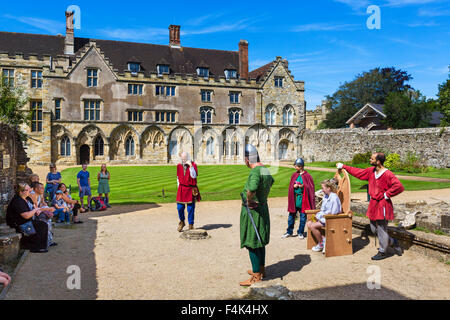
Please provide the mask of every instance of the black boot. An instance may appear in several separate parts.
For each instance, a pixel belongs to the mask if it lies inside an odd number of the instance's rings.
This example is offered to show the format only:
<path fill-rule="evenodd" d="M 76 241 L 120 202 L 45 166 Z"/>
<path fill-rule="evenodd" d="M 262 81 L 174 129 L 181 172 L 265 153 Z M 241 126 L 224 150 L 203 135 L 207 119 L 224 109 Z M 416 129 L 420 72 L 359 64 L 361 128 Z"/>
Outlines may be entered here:
<path fill-rule="evenodd" d="M 377 261 L 382 260 L 388 258 L 388 255 L 386 253 L 378 252 L 377 255 L 376 254 L 373 258 L 372 256 L 372 260 Z"/>

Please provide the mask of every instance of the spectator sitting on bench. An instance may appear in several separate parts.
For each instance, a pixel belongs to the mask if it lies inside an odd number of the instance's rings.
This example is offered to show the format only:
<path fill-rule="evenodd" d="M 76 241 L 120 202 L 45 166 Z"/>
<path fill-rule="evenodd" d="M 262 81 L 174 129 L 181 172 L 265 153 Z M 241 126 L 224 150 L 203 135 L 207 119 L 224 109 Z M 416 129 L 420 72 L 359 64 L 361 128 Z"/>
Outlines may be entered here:
<path fill-rule="evenodd" d="M 86 212 L 85 211 L 81 206 L 77 200 L 73 200 L 66 185 L 62 183 L 58 186 L 58 190 L 63 191 L 62 198 L 64 201 L 69 207 L 73 214 L 73 223 L 76 224 L 82 224 L 83 222 L 79 220 L 78 213 L 78 212 L 82 213 Z"/>
<path fill-rule="evenodd" d="M 33 182 L 32 187 L 32 192 L 30 192 L 30 197 L 34 203 L 37 208 L 41 209 L 41 212 L 37 218 L 42 221 L 48 224 L 48 239 L 49 247 L 56 246 L 58 243 L 53 242 L 52 219 L 54 215 L 55 208 L 49 207 L 44 198 L 44 193 L 45 189 L 43 184 L 38 182 Z"/>
<path fill-rule="evenodd" d="M 342 210 L 340 199 L 336 193 L 336 185 L 330 180 L 326 180 L 322 182 L 322 189 L 325 195 L 322 202 L 321 211 L 315 215 L 314 221 L 308 221 L 307 226 L 310 231 L 319 244 L 311 249 L 315 252 L 323 252 L 325 247 L 325 243 L 326 239 L 322 235 L 321 230 L 325 225 L 325 215 L 331 215 L 340 214 Z"/>
<path fill-rule="evenodd" d="M 48 225 L 40 220 L 34 218 L 35 216 L 39 216 L 42 210 L 36 207 L 35 208 L 33 201 L 29 196 L 31 189 L 27 184 L 19 183 L 16 188 L 16 194 L 8 205 L 6 217 L 6 221 L 8 226 L 16 229 L 16 232 L 23 234 L 21 241 L 21 245 L 23 249 L 28 250 L 33 253 L 44 253 L 48 252 Z M 24 228 L 29 229 L 30 222 L 35 230 L 34 234 L 25 234 Z"/>
<path fill-rule="evenodd" d="M 70 210 L 68 206 L 65 202 L 63 198 L 63 193 L 61 190 L 57 190 L 55 194 L 55 198 L 53 200 L 53 205 L 56 209 L 54 215 L 58 218 L 60 223 L 70 224 Z"/>
<path fill-rule="evenodd" d="M 0 284 L 1 284 L 5 287 L 6 287 L 11 283 L 11 279 L 9 275 L 3 272 L 4 271 L 0 269 Z"/>
<path fill-rule="evenodd" d="M 35 174 L 31 174 L 29 178 L 30 180 L 30 186 L 32 186 L 34 182 L 40 182 L 40 178 L 39 175 Z"/>

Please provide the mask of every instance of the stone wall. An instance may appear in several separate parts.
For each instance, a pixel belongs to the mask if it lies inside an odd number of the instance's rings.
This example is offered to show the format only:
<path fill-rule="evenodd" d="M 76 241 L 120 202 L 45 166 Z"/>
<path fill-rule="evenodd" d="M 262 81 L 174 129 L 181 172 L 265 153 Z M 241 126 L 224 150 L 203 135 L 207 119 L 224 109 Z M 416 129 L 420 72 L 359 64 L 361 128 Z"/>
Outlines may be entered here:
<path fill-rule="evenodd" d="M 19 182 L 23 181 L 28 182 L 28 177 L 31 172 L 26 165 L 29 159 L 28 159 L 25 151 L 16 131 L 4 124 L 0 123 L 0 224 L 4 223 L 6 208 L 7 205 L 14 194 L 14 186 Z"/>
<path fill-rule="evenodd" d="M 363 129 L 342 129 L 322 130 L 314 131 L 306 130 L 303 134 L 301 142 L 302 154 L 306 161 L 348 161 L 352 159 L 355 154 L 381 150 L 393 153 L 397 153 L 403 157 L 407 156 L 408 152 L 413 152 L 425 161 L 427 165 L 439 168 L 443 168 L 450 167 L 450 126 L 444 129 L 440 128 L 408 129 L 409 130 L 376 131 L 367 131 Z"/>

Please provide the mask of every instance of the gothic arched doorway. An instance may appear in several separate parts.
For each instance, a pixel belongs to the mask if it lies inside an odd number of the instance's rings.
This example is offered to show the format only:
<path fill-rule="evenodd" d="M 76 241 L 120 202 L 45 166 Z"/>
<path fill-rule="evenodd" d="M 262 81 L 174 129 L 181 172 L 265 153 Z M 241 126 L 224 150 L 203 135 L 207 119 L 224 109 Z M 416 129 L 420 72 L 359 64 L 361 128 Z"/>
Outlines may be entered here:
<path fill-rule="evenodd" d="M 88 164 L 89 164 L 90 160 L 90 148 L 88 145 L 84 145 L 80 147 L 80 165 L 85 163 Z"/>

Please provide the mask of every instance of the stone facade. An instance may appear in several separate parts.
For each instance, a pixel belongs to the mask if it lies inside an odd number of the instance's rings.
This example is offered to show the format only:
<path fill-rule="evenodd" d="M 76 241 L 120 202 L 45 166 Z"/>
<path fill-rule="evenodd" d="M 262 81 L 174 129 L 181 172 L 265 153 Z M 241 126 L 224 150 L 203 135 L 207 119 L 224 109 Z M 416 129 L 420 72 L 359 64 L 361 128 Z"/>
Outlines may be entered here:
<path fill-rule="evenodd" d="M 42 131 L 32 132 L 29 126 L 22 128 L 31 136 L 26 145 L 30 159 L 30 164 L 37 165 L 59 164 L 74 165 L 87 161 L 92 164 L 111 163 L 137 163 L 141 164 L 168 163 L 178 160 L 176 156 L 180 151 L 188 151 L 198 163 L 242 163 L 244 144 L 250 142 L 261 148 L 261 157 L 267 162 L 282 160 L 294 160 L 299 154 L 299 134 L 305 127 L 304 82 L 295 81 L 288 68 L 287 62 L 279 57 L 273 62 L 270 71 L 264 80 L 217 77 L 200 77 L 190 74 L 164 74 L 124 71 L 119 71 L 95 40 L 91 40 L 72 56 L 63 54 L 57 57 L 4 53 L 0 53 L 0 68 L 5 69 L 14 69 L 16 78 L 21 78 L 16 84 L 26 87 L 31 101 L 42 102 Z M 84 121 L 85 101 L 100 101 L 100 119 Z M 34 69 L 42 72 L 42 88 L 31 89 L 31 73 Z M 87 84 L 87 72 L 90 68 L 98 71 L 98 86 L 90 88 Z M 275 123 L 265 124 L 265 109 L 272 105 L 277 113 Z M 156 86 L 175 86 L 174 96 L 156 95 Z M 201 123 L 201 108 L 209 108 L 212 112 L 212 123 Z M 133 95 L 128 92 L 130 84 L 142 85 L 142 95 Z M 176 115 L 173 122 L 161 121 L 157 116 L 162 113 Z M 142 112 L 142 121 L 129 121 L 129 112 Z M 212 91 L 211 102 L 202 102 L 202 90 Z M 283 113 L 286 108 L 293 111 L 290 121 L 283 123 Z M 236 125 L 230 121 L 230 112 L 239 112 L 239 121 Z M 238 93 L 239 101 L 231 103 L 230 98 L 231 93 Z M 283 78 L 283 87 L 275 87 L 275 78 Z M 57 100 L 60 108 L 60 118 L 55 118 Z M 31 103 L 23 108 L 31 108 Z"/>
<path fill-rule="evenodd" d="M 326 106 L 326 101 L 323 101 L 321 106 L 317 106 L 315 110 L 310 110 L 306 111 L 306 129 L 312 130 L 316 130 L 321 123 L 325 120 L 326 120 L 326 116 L 330 111 Z"/>
<path fill-rule="evenodd" d="M 4 222 L 7 205 L 14 195 L 15 186 L 19 182 L 28 182 L 28 177 L 31 172 L 27 167 L 27 163 L 28 159 L 22 143 L 16 131 L 12 129 L 7 125 L 0 123 L 0 225 Z"/>
<path fill-rule="evenodd" d="M 407 156 L 408 152 L 413 152 L 418 156 L 424 160 L 427 165 L 439 168 L 445 168 L 450 167 L 450 127 L 445 128 L 432 128 L 382 131 L 367 131 L 361 128 L 353 129 L 338 129 L 311 131 L 307 130 L 303 133 L 301 142 L 302 154 L 307 161 L 350 161 L 356 153 L 365 153 L 371 151 L 382 150 L 397 153 L 403 157 Z"/>

